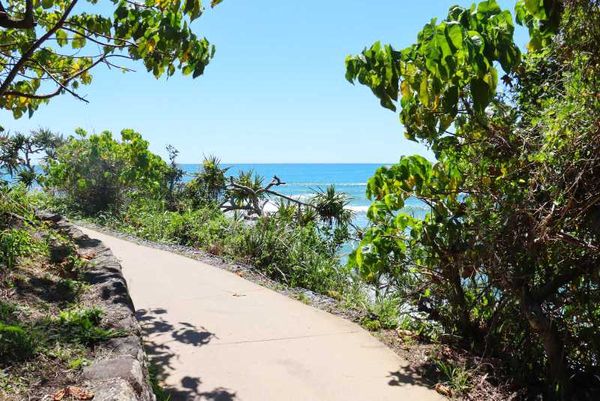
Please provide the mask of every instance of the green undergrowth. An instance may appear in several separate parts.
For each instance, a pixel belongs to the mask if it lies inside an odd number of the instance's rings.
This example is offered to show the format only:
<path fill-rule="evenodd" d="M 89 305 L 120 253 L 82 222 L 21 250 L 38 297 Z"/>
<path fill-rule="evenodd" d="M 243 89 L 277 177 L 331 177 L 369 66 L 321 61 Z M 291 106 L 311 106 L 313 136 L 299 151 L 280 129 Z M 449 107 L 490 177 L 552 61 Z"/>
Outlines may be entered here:
<path fill-rule="evenodd" d="M 94 354 L 94 346 L 122 333 L 105 327 L 101 308 L 87 306 L 83 301 L 83 296 L 90 288 L 82 277 L 87 262 L 79 257 L 73 241 L 36 218 L 28 198 L 22 190 L 16 187 L 11 189 L 0 189 L 0 399 L 10 401 L 42 397 L 72 382 L 74 376 L 69 373 L 80 370 Z"/>
<path fill-rule="evenodd" d="M 252 266 L 269 277 L 291 287 L 300 287 L 337 298 L 348 289 L 352 279 L 352 271 L 340 262 L 340 256 L 331 250 L 331 246 L 323 237 L 314 223 L 299 224 L 286 216 L 277 214 L 261 217 L 254 221 L 248 221 L 232 216 L 227 216 L 217 209 L 210 207 L 177 211 L 164 210 L 160 202 L 147 201 L 131 203 L 125 212 L 117 213 L 108 212 L 92 216 L 78 214 L 56 199 L 37 194 L 37 203 L 63 213 L 72 218 L 89 222 L 144 239 L 161 243 L 181 245 L 200 249 L 231 262 L 240 263 Z"/>

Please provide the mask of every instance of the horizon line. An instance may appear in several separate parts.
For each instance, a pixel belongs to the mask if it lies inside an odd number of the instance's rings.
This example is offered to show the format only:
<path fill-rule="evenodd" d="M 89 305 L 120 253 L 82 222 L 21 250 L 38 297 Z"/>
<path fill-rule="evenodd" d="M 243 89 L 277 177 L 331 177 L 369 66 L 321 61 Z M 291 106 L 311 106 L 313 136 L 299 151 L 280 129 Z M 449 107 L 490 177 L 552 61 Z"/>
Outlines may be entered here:
<path fill-rule="evenodd" d="M 221 161 L 220 164 L 254 164 L 275 165 L 279 164 L 298 165 L 316 165 L 320 164 L 335 165 L 354 165 L 358 164 L 367 165 L 377 165 L 396 164 L 397 162 L 237 162 Z M 177 162 L 178 165 L 194 165 L 203 164 L 200 162 L 192 163 L 190 162 Z"/>

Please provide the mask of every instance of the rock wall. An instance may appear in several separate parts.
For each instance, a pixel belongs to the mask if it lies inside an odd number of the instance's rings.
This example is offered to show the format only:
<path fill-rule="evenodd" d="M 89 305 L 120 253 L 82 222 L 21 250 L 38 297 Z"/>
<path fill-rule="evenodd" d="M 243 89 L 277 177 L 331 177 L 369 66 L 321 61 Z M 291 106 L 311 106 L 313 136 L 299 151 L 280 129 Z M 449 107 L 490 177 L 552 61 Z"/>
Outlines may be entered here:
<path fill-rule="evenodd" d="M 94 394 L 93 401 L 156 401 L 149 382 L 147 357 L 144 352 L 140 326 L 135 318 L 135 311 L 119 261 L 101 241 L 90 238 L 73 225 L 58 215 L 50 214 L 40 214 L 41 218 L 53 225 L 56 229 L 72 238 L 79 249 L 79 254 L 89 261 L 89 265 L 84 271 L 84 277 L 91 287 L 83 294 L 82 301 L 86 306 L 95 306 L 104 310 L 103 323 L 109 327 L 120 332 L 122 336 L 116 337 L 98 345 L 94 353 L 95 357 L 88 366 L 84 367 L 78 385 L 91 390 Z"/>

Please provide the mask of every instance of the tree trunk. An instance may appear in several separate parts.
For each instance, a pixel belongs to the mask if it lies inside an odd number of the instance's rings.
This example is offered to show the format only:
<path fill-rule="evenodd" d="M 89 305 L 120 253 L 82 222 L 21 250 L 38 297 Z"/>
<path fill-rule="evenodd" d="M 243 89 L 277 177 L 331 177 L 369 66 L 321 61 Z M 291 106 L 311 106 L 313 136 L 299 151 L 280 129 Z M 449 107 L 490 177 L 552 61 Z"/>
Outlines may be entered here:
<path fill-rule="evenodd" d="M 567 400 L 569 392 L 569 371 L 565 355 L 563 342 L 559 333 L 556 327 L 553 323 L 544 313 L 540 303 L 532 297 L 526 288 L 521 289 L 521 305 L 522 311 L 529 324 L 530 328 L 541 338 L 544 350 L 548 359 L 549 369 L 549 375 L 552 383 L 551 398 L 559 400 Z"/>

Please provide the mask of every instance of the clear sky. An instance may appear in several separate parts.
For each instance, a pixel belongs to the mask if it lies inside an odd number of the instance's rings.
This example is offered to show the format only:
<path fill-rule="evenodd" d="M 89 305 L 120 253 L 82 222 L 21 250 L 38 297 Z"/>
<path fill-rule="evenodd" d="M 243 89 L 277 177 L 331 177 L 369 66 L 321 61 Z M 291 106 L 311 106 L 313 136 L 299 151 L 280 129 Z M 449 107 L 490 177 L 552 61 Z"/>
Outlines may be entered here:
<path fill-rule="evenodd" d="M 23 131 L 42 126 L 70 135 L 77 126 L 94 133 L 108 129 L 117 134 L 123 127 L 137 129 L 151 144 L 152 150 L 162 155 L 168 143 L 180 150 L 180 163 L 198 163 L 204 154 L 215 154 L 226 162 L 324 162 L 337 163 L 368 162 L 381 163 L 394 162 L 403 154 L 429 154 L 423 146 L 404 139 L 397 114 L 382 108 L 369 89 L 358 84 L 354 86 L 345 80 L 344 58 L 379 40 L 400 49 L 413 43 L 421 27 L 433 17 L 443 17 L 452 4 L 470 5 L 472 1 L 450 0 L 304 0 L 226 0 L 214 9 L 207 9 L 205 14 L 192 24 L 196 32 L 207 37 L 217 48 L 215 57 L 202 76 L 194 80 L 180 76 L 157 80 L 138 63 L 136 73 L 123 74 L 103 67 L 95 70 L 94 83 L 80 90 L 91 102 L 86 104 L 67 95 L 55 99 L 48 105 L 42 106 L 31 119 L 25 117 L 15 121 L 10 113 L 0 112 L 4 127 L 12 131 Z M 513 10 L 514 1 L 500 0 L 501 7 Z M 521 29 L 516 40 L 522 45 L 526 39 Z"/>

